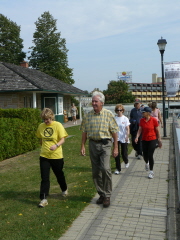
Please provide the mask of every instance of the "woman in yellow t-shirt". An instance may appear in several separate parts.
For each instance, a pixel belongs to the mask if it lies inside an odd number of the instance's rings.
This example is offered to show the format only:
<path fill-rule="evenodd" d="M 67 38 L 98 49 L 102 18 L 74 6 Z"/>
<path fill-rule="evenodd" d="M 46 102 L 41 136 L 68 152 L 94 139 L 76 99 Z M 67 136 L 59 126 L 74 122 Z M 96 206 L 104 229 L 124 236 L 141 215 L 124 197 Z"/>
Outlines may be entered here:
<path fill-rule="evenodd" d="M 62 196 L 66 196 L 68 193 L 67 186 L 63 170 L 64 161 L 63 159 L 62 144 L 64 143 L 65 139 L 68 135 L 61 123 L 54 121 L 54 114 L 52 110 L 48 108 L 44 108 L 41 114 L 41 117 L 44 122 L 40 124 L 37 130 L 37 136 L 40 140 L 41 145 L 40 160 L 41 181 L 40 190 L 40 196 L 41 202 L 39 203 L 39 207 L 44 207 L 49 204 L 48 203 L 47 199 L 46 199 L 49 194 L 50 185 L 50 181 L 49 177 L 50 173 L 50 169 L 51 167 L 56 177 L 62 191 Z"/>

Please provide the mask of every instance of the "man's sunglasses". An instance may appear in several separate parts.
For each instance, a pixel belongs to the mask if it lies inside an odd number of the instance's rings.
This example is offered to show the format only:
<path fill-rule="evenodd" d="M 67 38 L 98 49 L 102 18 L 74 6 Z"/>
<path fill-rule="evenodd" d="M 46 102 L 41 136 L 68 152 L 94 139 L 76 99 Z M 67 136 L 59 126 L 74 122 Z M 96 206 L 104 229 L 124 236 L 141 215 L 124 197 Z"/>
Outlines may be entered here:
<path fill-rule="evenodd" d="M 120 111 L 124 111 L 122 110 L 116 110 L 116 112 Z"/>

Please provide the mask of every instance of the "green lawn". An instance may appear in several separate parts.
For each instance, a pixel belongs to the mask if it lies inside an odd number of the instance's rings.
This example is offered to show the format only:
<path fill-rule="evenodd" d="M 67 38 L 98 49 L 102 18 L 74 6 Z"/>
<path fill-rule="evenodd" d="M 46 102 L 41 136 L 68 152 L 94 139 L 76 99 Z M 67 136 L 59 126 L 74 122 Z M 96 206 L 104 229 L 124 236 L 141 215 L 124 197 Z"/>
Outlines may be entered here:
<path fill-rule="evenodd" d="M 66 140 L 63 146 L 64 158 L 65 163 L 64 170 L 69 191 L 69 195 L 65 198 L 61 197 L 59 186 L 56 181 L 54 174 L 51 171 L 51 184 L 50 195 L 48 198 L 49 205 L 44 208 L 38 208 L 39 197 L 40 172 L 39 167 L 39 149 L 4 161 L 0 163 L 0 174 L 1 178 L 0 197 L 0 240 L 42 240 L 46 239 L 51 240 L 57 240 L 71 225 L 73 221 L 88 204 L 96 192 L 91 177 L 91 166 L 89 158 L 88 151 L 85 157 L 80 156 L 81 134 L 79 130 L 79 126 L 76 126 L 65 129 L 71 137 Z M 114 160 L 112 157 L 112 170 L 114 171 L 115 167 Z M 129 147 L 129 153 L 131 150 L 131 144 Z"/>

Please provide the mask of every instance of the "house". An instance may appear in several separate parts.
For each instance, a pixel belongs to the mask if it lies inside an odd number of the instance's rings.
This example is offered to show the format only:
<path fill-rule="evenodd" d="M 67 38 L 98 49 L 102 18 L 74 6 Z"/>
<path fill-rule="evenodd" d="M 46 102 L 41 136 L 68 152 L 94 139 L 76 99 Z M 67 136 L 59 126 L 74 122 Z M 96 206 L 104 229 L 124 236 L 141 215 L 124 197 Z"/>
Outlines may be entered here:
<path fill-rule="evenodd" d="M 0 62 L 0 108 L 4 109 L 13 108 L 37 108 L 41 110 L 45 107 L 51 108 L 54 112 L 56 116 L 56 120 L 63 123 L 65 121 L 64 114 L 70 111 L 71 105 L 70 96 L 78 96 L 80 101 L 81 96 L 87 95 L 85 92 L 73 86 L 63 82 L 40 71 L 34 69 L 28 68 L 28 63 L 24 61 L 20 66 L 8 63 Z M 80 102 L 79 109 L 80 109 L 79 114 L 81 120 L 81 100 Z"/>

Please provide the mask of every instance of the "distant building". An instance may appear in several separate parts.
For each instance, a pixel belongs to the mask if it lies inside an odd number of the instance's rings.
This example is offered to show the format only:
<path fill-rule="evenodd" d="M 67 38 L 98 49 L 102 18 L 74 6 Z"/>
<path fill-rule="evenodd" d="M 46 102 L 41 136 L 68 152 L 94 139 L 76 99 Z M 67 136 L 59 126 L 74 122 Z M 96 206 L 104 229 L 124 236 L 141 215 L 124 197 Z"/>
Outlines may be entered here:
<path fill-rule="evenodd" d="M 152 74 L 152 83 L 126 83 L 129 85 L 129 89 L 135 97 L 139 99 L 143 102 L 148 102 L 153 101 L 158 102 L 162 102 L 162 79 L 159 77 L 158 77 L 156 73 Z M 177 93 L 176 97 L 169 97 L 171 98 L 165 97 L 165 101 L 166 100 L 171 100 L 169 101 L 179 102 L 180 100 L 180 88 L 179 91 Z M 166 83 L 165 85 L 165 95 L 166 97 Z"/>

